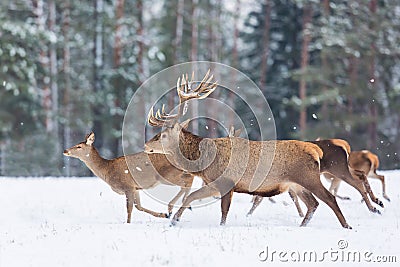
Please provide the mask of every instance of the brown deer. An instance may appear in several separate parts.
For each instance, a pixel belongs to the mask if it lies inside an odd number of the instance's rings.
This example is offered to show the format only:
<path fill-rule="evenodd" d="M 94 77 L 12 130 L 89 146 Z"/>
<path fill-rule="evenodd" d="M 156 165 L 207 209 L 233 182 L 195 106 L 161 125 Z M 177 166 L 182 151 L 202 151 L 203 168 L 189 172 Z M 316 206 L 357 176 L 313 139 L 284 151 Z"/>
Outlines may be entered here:
<path fill-rule="evenodd" d="M 171 165 L 164 155 L 160 154 L 149 155 L 143 152 L 138 153 L 111 159 L 106 159 L 102 158 L 93 144 L 95 140 L 95 134 L 92 132 L 86 136 L 84 141 L 64 151 L 64 156 L 74 157 L 80 159 L 95 175 L 103 180 L 118 194 L 125 194 L 126 198 L 127 216 L 127 223 L 131 223 L 131 215 L 134 204 L 138 210 L 146 212 L 156 217 L 168 218 L 172 212 L 173 205 L 183 194 L 185 199 L 189 192 L 194 178 L 191 174 L 185 173 Z M 170 202 L 168 206 L 168 214 L 155 212 L 142 207 L 141 204 L 138 190 L 151 188 L 161 183 L 171 185 L 177 185 L 182 188 L 179 192 Z M 184 123 L 181 127 L 187 127 Z"/>
<path fill-rule="evenodd" d="M 382 207 L 384 203 L 375 197 L 365 176 L 363 171 L 355 167 L 357 166 L 349 166 L 350 160 L 349 154 L 350 152 L 350 146 L 347 141 L 340 139 L 329 139 L 327 140 L 309 141 L 309 142 L 317 145 L 323 150 L 323 156 L 321 160 L 320 171 L 325 177 L 332 178 L 335 183 L 342 181 L 344 181 L 359 191 L 369 210 L 372 212 L 380 214 L 380 211 L 373 206 L 369 200 L 368 195 L 370 196 L 371 200 Z M 254 211 L 257 206 L 261 203 L 262 199 L 254 199 L 250 214 Z M 329 191 L 335 195 L 336 191 L 332 190 L 332 185 Z M 296 207 L 299 207 L 295 199 L 294 200 Z"/>
<path fill-rule="evenodd" d="M 217 194 L 221 194 L 221 225 L 225 224 L 231 201 L 233 192 L 245 193 L 267 197 L 279 194 L 288 190 L 291 185 L 298 184 L 304 188 L 305 199 L 308 210 L 302 222 L 302 227 L 308 223 L 319 204 L 313 194 L 326 203 L 333 211 L 344 228 L 351 228 L 347 223 L 338 205 L 334 196 L 325 189 L 320 180 L 320 161 L 323 155 L 322 150 L 317 145 L 296 140 L 276 141 L 251 141 L 246 139 L 234 137 L 216 138 L 202 138 L 182 128 L 177 121 L 182 114 L 180 107 L 178 113 L 173 115 L 158 111 L 155 116 L 152 108 L 149 113 L 148 122 L 153 127 L 166 127 L 157 138 L 153 138 L 145 144 L 145 152 L 165 154 L 179 168 L 202 178 L 206 185 L 190 194 L 173 217 L 172 225 L 176 224 L 185 209 L 192 201 L 205 198 Z M 195 89 L 193 89 L 193 74 L 190 82 L 183 75 L 182 80 L 178 79 L 177 89 L 181 104 L 190 99 L 201 99 L 206 97 L 214 91 L 217 85 L 215 82 L 211 84 L 207 73 L 205 77 Z"/>
<path fill-rule="evenodd" d="M 349 166 L 353 169 L 361 171 L 369 178 L 375 178 L 380 180 L 382 184 L 382 195 L 386 200 L 390 201 L 390 199 L 386 193 L 385 179 L 383 175 L 379 175 L 375 172 L 379 166 L 379 160 L 378 156 L 371 152 L 367 150 L 360 151 L 351 151 L 349 158 Z M 329 190 L 335 194 L 337 193 L 341 180 L 339 180 L 335 177 L 327 177 L 331 179 L 331 186 Z M 348 197 L 343 197 L 348 199 Z"/>

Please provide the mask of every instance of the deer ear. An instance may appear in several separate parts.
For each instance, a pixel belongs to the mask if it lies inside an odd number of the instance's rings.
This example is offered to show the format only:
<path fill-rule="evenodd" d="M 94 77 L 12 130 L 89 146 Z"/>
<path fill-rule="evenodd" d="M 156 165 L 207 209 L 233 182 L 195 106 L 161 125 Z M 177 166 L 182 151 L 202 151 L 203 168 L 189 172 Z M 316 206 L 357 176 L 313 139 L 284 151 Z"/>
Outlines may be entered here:
<path fill-rule="evenodd" d="M 86 137 L 86 144 L 88 145 L 92 145 L 94 142 L 95 138 L 95 134 L 93 132 L 89 133 Z"/>
<path fill-rule="evenodd" d="M 242 131 L 241 127 L 240 129 L 234 130 L 234 132 L 233 136 L 235 137 L 239 137 Z"/>
<path fill-rule="evenodd" d="M 179 133 L 182 129 L 181 123 L 180 125 L 177 121 L 173 126 L 172 129 L 174 132 L 178 132 Z"/>
<path fill-rule="evenodd" d="M 180 123 L 181 128 L 185 129 L 186 131 L 188 128 L 189 124 L 191 121 L 191 119 L 188 119 L 184 121 L 185 122 Z"/>
<path fill-rule="evenodd" d="M 229 137 L 239 137 L 242 131 L 242 129 L 240 128 L 235 130 L 233 125 L 231 126 L 230 126 L 228 134 Z"/>

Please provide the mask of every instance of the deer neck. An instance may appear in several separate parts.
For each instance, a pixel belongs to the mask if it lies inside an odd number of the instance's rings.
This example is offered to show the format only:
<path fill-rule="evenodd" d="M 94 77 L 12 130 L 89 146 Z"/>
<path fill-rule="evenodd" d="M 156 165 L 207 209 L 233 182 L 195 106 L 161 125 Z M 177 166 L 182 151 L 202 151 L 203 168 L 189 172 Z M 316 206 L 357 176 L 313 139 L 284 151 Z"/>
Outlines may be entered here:
<path fill-rule="evenodd" d="M 182 130 L 180 134 L 179 142 L 179 146 L 180 152 L 186 159 L 193 161 L 199 159 L 200 155 L 200 142 L 204 139 L 200 137 L 189 132 L 185 130 Z"/>
<path fill-rule="evenodd" d="M 94 147 L 85 157 L 81 159 L 92 172 L 98 177 L 106 181 L 107 164 L 108 166 L 109 160 L 102 158 L 98 152 Z"/>

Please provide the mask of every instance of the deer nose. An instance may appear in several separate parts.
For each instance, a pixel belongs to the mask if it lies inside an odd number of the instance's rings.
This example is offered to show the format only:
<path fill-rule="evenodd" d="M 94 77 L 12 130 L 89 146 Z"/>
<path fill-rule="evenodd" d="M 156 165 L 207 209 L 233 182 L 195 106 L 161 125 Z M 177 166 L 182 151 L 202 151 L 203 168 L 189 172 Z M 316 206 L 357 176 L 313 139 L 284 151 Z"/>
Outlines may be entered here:
<path fill-rule="evenodd" d="M 67 150 L 68 149 L 64 150 L 63 154 L 65 155 L 69 155 L 69 151 Z"/>

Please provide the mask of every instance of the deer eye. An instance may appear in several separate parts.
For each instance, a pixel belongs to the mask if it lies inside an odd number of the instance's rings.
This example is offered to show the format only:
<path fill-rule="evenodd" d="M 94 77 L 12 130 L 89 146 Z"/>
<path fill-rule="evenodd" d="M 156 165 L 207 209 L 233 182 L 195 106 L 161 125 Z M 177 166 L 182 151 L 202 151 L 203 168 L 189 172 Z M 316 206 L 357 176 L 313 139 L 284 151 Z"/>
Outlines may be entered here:
<path fill-rule="evenodd" d="M 81 146 L 77 146 L 78 150 L 79 149 L 83 148 Z"/>

